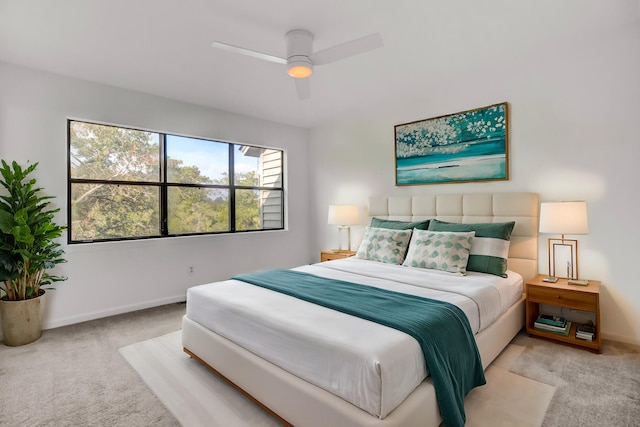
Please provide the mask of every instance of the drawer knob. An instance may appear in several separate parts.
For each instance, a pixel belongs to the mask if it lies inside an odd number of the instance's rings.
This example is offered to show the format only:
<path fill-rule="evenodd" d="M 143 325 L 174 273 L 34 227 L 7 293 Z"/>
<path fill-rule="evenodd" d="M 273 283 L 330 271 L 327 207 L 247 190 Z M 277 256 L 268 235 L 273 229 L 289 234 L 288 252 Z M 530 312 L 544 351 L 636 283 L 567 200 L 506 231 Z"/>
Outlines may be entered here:
<path fill-rule="evenodd" d="M 561 298 L 561 295 L 557 295 L 556 298 L 559 299 Z"/>

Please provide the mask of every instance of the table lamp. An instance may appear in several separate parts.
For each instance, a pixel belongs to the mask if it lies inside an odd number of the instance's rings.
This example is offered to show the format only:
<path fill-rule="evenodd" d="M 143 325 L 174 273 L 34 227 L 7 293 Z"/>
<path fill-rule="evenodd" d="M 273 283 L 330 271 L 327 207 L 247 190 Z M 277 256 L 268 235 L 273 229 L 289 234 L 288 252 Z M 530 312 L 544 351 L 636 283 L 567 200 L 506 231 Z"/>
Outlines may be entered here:
<path fill-rule="evenodd" d="M 577 235 L 588 234 L 588 227 L 586 202 L 582 201 L 575 201 L 571 202 L 553 202 L 541 203 L 539 232 L 550 234 L 561 234 L 561 239 L 548 238 L 548 255 L 549 277 L 556 277 L 556 247 L 561 246 L 569 249 L 570 259 L 567 263 L 567 279 L 575 284 L 586 284 L 587 281 L 580 281 L 578 278 L 578 241 L 574 239 L 566 239 L 565 234 L 573 234 Z"/>

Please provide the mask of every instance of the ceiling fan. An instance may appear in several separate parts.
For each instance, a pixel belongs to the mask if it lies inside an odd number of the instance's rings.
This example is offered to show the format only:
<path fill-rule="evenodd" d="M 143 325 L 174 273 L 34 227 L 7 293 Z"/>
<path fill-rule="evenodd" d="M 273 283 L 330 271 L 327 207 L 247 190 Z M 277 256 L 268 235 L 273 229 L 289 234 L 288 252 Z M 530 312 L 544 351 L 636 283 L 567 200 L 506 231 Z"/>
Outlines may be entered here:
<path fill-rule="evenodd" d="M 372 34 L 315 52 L 312 47 L 314 37 L 311 32 L 301 29 L 294 29 L 285 34 L 287 57 L 283 58 L 263 53 L 217 41 L 213 42 L 211 46 L 217 48 L 242 54 L 256 58 L 286 65 L 288 75 L 295 79 L 297 93 L 300 100 L 308 99 L 310 94 L 309 78 L 313 72 L 313 67 L 323 65 L 334 62 L 372 50 L 383 46 L 383 40 L 379 33 Z"/>

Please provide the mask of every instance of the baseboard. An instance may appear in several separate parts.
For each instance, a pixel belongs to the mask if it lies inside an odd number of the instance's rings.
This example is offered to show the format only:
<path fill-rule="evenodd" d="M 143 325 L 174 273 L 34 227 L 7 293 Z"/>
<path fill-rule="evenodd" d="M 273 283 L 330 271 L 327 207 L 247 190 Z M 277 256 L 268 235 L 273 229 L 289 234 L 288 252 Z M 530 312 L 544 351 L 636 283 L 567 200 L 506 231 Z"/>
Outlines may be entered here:
<path fill-rule="evenodd" d="M 620 343 L 627 344 L 635 346 L 640 347 L 640 341 L 623 336 L 614 334 L 604 333 L 602 335 L 602 339 L 608 341 L 614 341 Z"/>
<path fill-rule="evenodd" d="M 163 298 L 125 306 L 78 315 L 50 321 L 45 321 L 42 328 L 45 330 L 98 319 L 131 312 L 173 303 L 186 302 L 186 294 L 182 294 L 174 296 Z"/>

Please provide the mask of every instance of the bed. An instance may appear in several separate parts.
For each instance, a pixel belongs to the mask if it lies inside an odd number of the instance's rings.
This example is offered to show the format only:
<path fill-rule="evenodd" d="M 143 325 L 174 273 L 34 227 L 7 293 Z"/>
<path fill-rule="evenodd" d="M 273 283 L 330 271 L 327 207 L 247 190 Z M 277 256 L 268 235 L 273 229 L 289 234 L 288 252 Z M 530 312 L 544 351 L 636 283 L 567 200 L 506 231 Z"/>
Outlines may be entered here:
<path fill-rule="evenodd" d="M 188 292 L 187 313 L 183 319 L 183 347 L 186 352 L 243 391 L 285 424 L 304 426 L 439 426 L 442 420 L 432 379 L 424 365 L 424 360 L 414 355 L 421 350 L 404 333 L 376 324 L 374 333 L 369 329 L 371 322 L 304 301 L 294 306 L 291 297 L 235 279 L 191 288 Z M 415 222 L 435 219 L 444 224 L 478 224 L 515 222 L 508 245 L 507 278 L 471 271 L 463 277 L 445 272 L 384 263 L 363 259 L 346 259 L 298 267 L 295 272 L 376 287 L 392 287 L 395 292 L 412 293 L 429 298 L 442 298 L 461 308 L 469 319 L 483 368 L 488 366 L 524 325 L 523 282 L 535 276 L 537 269 L 537 243 L 538 197 L 536 193 L 477 193 L 468 194 L 374 197 L 369 199 L 368 216 L 380 220 Z M 498 294 L 498 311 L 483 309 L 468 291 L 449 293 L 447 288 L 464 283 L 467 279 L 487 283 L 487 294 Z M 443 287 L 418 286 L 427 274 L 438 277 Z M 373 374 L 358 368 L 360 357 L 370 359 L 364 364 L 373 365 Z M 218 302 L 219 294 L 231 295 L 230 301 Z M 294 325 L 286 320 L 293 317 L 300 320 Z M 360 389 L 350 389 L 355 383 Z"/>

